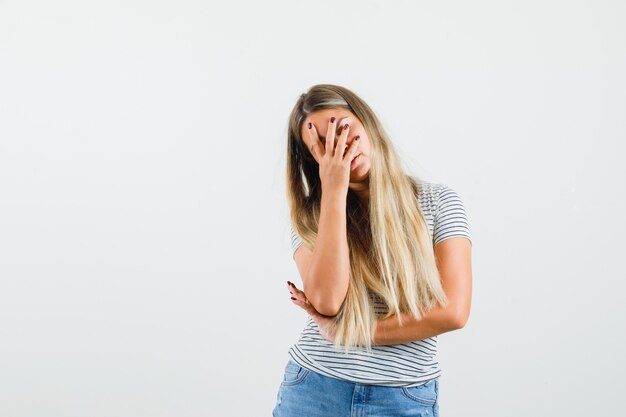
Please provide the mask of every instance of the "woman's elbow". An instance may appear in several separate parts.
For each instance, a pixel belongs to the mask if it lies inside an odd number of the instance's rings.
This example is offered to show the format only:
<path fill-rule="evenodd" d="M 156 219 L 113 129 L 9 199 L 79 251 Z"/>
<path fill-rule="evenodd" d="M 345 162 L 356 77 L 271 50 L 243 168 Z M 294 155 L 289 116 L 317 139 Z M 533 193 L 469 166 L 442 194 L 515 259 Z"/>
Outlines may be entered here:
<path fill-rule="evenodd" d="M 470 312 L 469 308 L 458 308 L 454 309 L 450 319 L 453 329 L 461 329 L 465 326 L 469 319 Z"/>

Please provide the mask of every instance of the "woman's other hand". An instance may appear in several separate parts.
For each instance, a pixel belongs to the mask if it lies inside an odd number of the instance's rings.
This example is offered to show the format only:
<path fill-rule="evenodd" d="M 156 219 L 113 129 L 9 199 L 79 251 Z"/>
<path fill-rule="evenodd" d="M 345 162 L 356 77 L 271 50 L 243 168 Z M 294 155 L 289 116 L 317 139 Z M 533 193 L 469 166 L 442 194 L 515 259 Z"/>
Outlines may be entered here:
<path fill-rule="evenodd" d="M 290 293 L 292 294 L 291 298 L 293 303 L 305 310 L 317 324 L 320 333 L 324 338 L 330 342 L 334 342 L 334 334 L 331 330 L 331 326 L 332 319 L 319 313 L 308 301 L 304 292 L 300 291 L 294 284 L 287 280 L 287 286 Z"/>

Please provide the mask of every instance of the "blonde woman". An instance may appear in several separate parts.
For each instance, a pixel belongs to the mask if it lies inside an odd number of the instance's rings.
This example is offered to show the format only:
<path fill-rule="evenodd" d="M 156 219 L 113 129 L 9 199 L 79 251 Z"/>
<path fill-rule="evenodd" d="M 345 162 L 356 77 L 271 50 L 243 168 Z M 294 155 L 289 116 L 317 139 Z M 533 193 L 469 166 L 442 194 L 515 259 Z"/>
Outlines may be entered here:
<path fill-rule="evenodd" d="M 292 302 L 308 312 L 308 321 L 297 342 L 291 346 L 273 413 L 274 417 L 313 417 L 365 415 L 370 416 L 439 416 L 438 396 L 440 369 L 437 357 L 437 335 L 464 327 L 469 317 L 471 298 L 471 243 L 467 215 L 459 194 L 446 184 L 420 181 L 405 173 L 393 145 L 371 108 L 353 92 L 341 86 L 321 83 L 300 96 L 288 120 L 287 193 L 290 212 L 293 257 L 302 280 L 302 290 L 287 280 Z"/>

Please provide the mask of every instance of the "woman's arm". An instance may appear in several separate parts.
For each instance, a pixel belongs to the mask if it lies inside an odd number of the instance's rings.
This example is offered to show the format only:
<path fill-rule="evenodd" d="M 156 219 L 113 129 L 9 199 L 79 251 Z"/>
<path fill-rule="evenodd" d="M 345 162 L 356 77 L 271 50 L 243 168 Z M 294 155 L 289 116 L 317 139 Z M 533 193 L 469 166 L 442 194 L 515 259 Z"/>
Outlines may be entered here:
<path fill-rule="evenodd" d="M 400 313 L 404 324 L 400 327 L 398 316 L 394 314 L 388 318 L 377 320 L 375 324 L 374 331 L 373 345 L 377 346 L 382 345 L 386 345 L 399 344 L 427 338 L 460 328 L 453 316 L 450 309 L 439 306 L 422 315 L 419 321 L 409 313 Z"/>
<path fill-rule="evenodd" d="M 328 316 L 335 316 L 339 310 L 347 293 L 349 282 L 350 263 L 349 258 L 349 250 L 347 241 L 346 196 L 342 193 L 322 192 L 321 207 L 318 232 L 314 249 L 310 251 L 302 246 L 297 249 L 294 258 L 298 267 L 303 283 L 303 289 L 309 301 L 319 313 Z"/>
<path fill-rule="evenodd" d="M 343 159 L 343 150 L 353 154 L 359 142 L 354 140 L 348 147 L 346 142 L 349 129 L 343 129 L 338 137 L 336 137 L 338 126 L 343 126 L 346 117 L 338 120 L 333 116 L 329 121 L 323 146 L 313 146 L 321 143 L 314 123 L 308 123 L 308 135 L 304 135 L 305 141 L 313 156 L 318 163 L 321 186 L 321 205 L 316 240 L 312 251 L 298 249 L 294 257 L 301 275 L 304 291 L 308 300 L 320 314 L 331 316 L 335 316 L 343 304 L 349 287 L 350 263 L 347 235 L 347 194 L 349 190 L 350 170 L 350 159 Z"/>
<path fill-rule="evenodd" d="M 448 304 L 445 308 L 439 305 L 422 315 L 421 319 L 417 320 L 409 313 L 401 313 L 404 325 L 400 326 L 397 315 L 393 315 L 388 318 L 379 320 L 375 323 L 373 331 L 373 345 L 385 345 L 405 343 L 430 337 L 464 327 L 469 317 L 471 303 L 472 281 L 471 258 L 471 241 L 463 237 L 454 237 L 439 242 L 434 248 L 435 253 L 444 291 L 448 299 Z"/>

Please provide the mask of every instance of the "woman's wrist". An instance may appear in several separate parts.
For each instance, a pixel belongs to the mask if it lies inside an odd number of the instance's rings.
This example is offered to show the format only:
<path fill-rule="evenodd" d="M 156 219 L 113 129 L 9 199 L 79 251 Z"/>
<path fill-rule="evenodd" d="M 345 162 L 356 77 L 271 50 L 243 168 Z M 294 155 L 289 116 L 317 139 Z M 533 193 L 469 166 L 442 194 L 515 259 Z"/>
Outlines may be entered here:
<path fill-rule="evenodd" d="M 345 208 L 347 204 L 347 192 L 342 192 L 341 190 L 333 189 L 335 190 L 324 192 L 322 190 L 321 203 L 322 206 L 331 205 L 329 206 L 336 207 Z"/>

